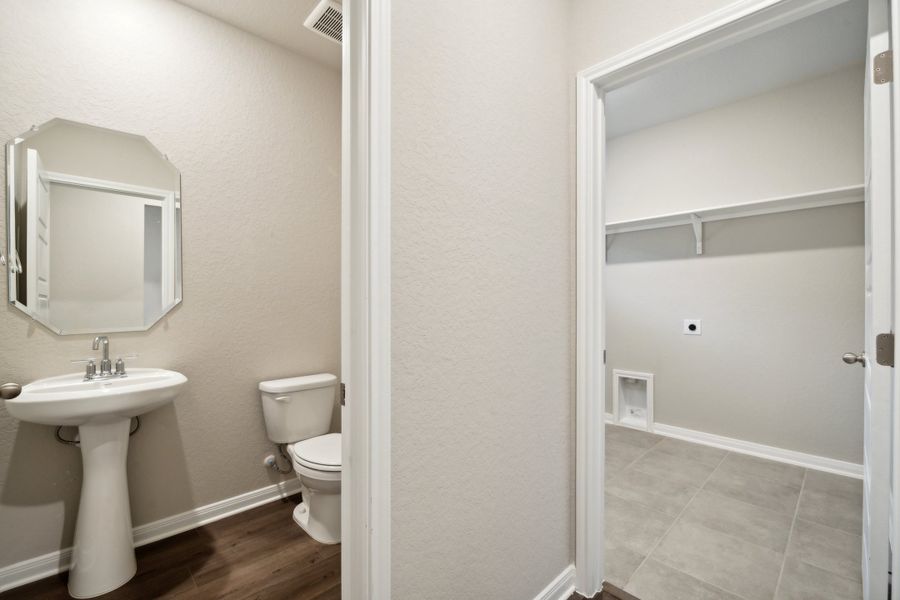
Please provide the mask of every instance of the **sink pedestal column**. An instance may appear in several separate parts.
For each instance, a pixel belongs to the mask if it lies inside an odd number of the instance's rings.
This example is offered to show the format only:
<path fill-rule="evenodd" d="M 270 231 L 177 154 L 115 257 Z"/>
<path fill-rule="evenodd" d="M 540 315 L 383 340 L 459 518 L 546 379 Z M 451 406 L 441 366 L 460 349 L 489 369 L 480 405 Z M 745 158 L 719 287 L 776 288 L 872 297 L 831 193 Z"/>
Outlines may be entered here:
<path fill-rule="evenodd" d="M 136 568 L 126 469 L 127 452 L 129 440 L 130 418 L 121 418 L 99 423 L 87 423 L 79 427 L 80 444 L 83 462 L 83 481 L 75 532 L 73 552 L 68 585 L 70 595 L 76 598 L 89 598 L 106 593 L 124 584 L 134 576 Z"/>

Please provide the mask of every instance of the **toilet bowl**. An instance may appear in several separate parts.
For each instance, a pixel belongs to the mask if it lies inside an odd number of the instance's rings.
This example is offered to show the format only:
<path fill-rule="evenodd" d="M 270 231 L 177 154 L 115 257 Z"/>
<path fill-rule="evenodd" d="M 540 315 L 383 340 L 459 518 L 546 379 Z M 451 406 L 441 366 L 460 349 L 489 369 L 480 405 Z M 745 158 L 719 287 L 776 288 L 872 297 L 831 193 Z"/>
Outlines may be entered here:
<path fill-rule="evenodd" d="M 295 472 L 301 484 L 302 503 L 293 511 L 294 521 L 316 541 L 326 544 L 341 543 L 341 433 L 329 433 L 335 401 L 337 377 L 326 373 L 263 382 L 259 384 L 268 438 L 276 443 L 286 445 Z"/>
<path fill-rule="evenodd" d="M 289 446 L 289 452 L 295 472 L 300 480 L 302 501 L 293 512 L 294 521 L 316 541 L 326 544 L 338 544 L 341 538 L 341 435 L 336 432 L 301 441 Z"/>

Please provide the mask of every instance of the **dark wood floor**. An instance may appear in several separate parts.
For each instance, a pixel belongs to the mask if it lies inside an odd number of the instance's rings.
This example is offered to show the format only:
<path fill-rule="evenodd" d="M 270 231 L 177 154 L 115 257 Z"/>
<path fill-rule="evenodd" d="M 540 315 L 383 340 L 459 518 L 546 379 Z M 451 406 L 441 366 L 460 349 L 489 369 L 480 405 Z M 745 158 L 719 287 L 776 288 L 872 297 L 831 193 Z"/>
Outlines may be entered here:
<path fill-rule="evenodd" d="M 295 498 L 274 502 L 159 542 L 137 549 L 138 573 L 128 584 L 99 598 L 106 600 L 173 598 L 180 600 L 220 599 L 297 600 L 340 600 L 340 545 L 319 545 L 294 524 L 291 514 L 299 499 Z M 62 574 L 0 594 L 0 600 L 60 600 L 69 598 L 66 587 L 66 575 Z"/>
<path fill-rule="evenodd" d="M 602 591 L 596 595 L 590 600 L 638 600 L 636 597 L 606 582 L 604 582 Z M 586 600 L 585 597 L 577 593 L 576 593 L 571 596 L 569 600 Z"/>

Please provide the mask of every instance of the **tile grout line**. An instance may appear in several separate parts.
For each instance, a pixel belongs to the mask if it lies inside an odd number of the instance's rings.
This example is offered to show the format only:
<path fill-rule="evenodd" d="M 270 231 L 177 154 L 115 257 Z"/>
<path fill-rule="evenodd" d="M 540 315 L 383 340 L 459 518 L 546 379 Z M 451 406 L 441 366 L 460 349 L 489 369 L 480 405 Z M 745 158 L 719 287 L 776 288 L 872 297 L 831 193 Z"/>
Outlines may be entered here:
<path fill-rule="evenodd" d="M 783 488 L 788 488 L 792 490 L 797 490 L 798 488 L 794 485 L 788 484 L 778 480 L 765 477 L 759 475 L 754 473 L 744 472 L 740 472 L 740 476 L 779 486 Z M 804 477 L 805 479 L 805 472 Z"/>
<path fill-rule="evenodd" d="M 647 448 L 633 460 L 620 470 L 620 472 L 623 472 L 631 467 L 659 445 L 665 438 L 658 440 L 653 444 Z"/>
<path fill-rule="evenodd" d="M 629 584 L 634 576 L 647 561 L 653 553 L 661 544 L 678 522 L 684 513 L 712 476 L 716 472 L 730 452 L 726 452 L 716 466 L 710 473 L 703 482 L 696 490 L 688 501 L 675 517 L 672 523 L 660 537 L 647 554 L 635 570 L 631 574 L 625 584 L 625 588 Z M 675 569 L 681 572 L 679 569 Z"/>
<path fill-rule="evenodd" d="M 762 544 L 738 536 L 734 534 L 719 530 L 698 522 L 693 523 L 688 523 L 692 526 L 700 528 L 718 535 L 738 541 L 738 542 L 752 546 L 784 556 L 785 552 L 780 552 Z M 700 490 L 709 493 L 715 494 L 715 492 L 711 492 L 708 490 L 702 489 Z M 720 495 L 721 497 L 730 499 L 730 497 Z M 759 508 L 754 505 L 747 505 Z"/>
<path fill-rule="evenodd" d="M 809 471 L 807 468 L 804 472 L 800 490 L 795 508 L 794 514 L 791 525 L 791 529 L 787 541 L 778 578 L 776 584 L 773 600 L 778 597 L 786 563 L 787 561 L 789 548 L 798 519 L 799 510 L 807 477 Z"/>
<path fill-rule="evenodd" d="M 654 560 L 668 567 L 677 572 L 695 580 L 705 585 L 715 589 L 740 600 L 748 600 L 747 598 L 729 590 L 700 578 L 689 574 L 674 566 L 664 560 L 655 557 Z"/>
<path fill-rule="evenodd" d="M 786 516 L 789 514 L 772 508 L 744 500 L 744 499 L 729 495 L 713 489 L 704 489 L 705 492 L 712 495 L 756 509 L 761 510 L 778 515 Z"/>

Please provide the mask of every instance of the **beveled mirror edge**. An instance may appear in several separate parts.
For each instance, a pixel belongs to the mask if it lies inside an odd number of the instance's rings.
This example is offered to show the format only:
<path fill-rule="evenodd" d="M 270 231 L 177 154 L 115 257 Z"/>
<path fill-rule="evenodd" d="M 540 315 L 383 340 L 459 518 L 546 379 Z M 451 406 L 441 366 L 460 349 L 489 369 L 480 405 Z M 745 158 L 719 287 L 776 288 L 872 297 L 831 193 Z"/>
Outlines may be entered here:
<path fill-rule="evenodd" d="M 6 202 L 6 215 L 5 224 L 7 245 L 6 252 L 6 265 L 8 277 L 8 296 L 9 302 L 23 311 L 24 307 L 19 304 L 16 298 L 15 285 L 15 277 L 17 273 L 17 264 L 18 260 L 15 245 L 14 235 L 10 224 L 14 222 L 14 201 L 15 195 L 13 174 L 15 167 L 14 148 L 23 138 L 17 136 L 5 144 L 6 154 L 6 172 L 5 176 Z"/>
<path fill-rule="evenodd" d="M 56 335 L 89 335 L 132 332 L 137 333 L 149 331 L 180 305 L 184 296 L 183 269 L 182 187 L 182 175 L 180 169 L 147 136 L 60 117 L 54 117 L 39 125 L 32 125 L 27 132 L 16 136 L 5 144 L 6 158 L 5 188 L 6 192 L 6 219 L 5 223 L 7 246 L 5 256 L 5 264 L 7 271 L 8 301 L 14 307 L 25 317 L 41 325 Z M 176 180 L 174 195 L 178 229 L 176 240 L 178 249 L 176 273 L 182 275 L 175 278 L 173 285 L 178 292 L 173 301 L 162 309 L 158 317 L 152 322 L 140 327 L 98 329 L 86 328 L 82 329 L 64 330 L 51 324 L 40 318 L 17 298 L 15 278 L 20 269 L 14 236 L 10 226 L 14 219 L 15 181 L 13 175 L 15 167 L 15 146 L 51 125 L 57 123 L 65 123 L 79 126 L 90 127 L 114 133 L 140 138 L 163 160 L 173 169 Z"/>

